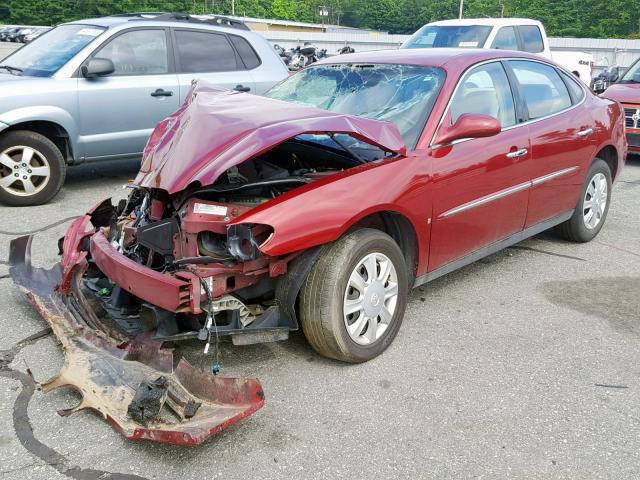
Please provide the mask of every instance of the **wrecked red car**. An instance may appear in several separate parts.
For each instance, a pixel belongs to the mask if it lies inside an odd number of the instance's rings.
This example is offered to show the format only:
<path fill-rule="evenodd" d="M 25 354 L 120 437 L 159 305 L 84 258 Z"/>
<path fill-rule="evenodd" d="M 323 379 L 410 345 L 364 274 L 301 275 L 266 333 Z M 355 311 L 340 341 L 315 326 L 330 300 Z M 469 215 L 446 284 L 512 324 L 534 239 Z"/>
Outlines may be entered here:
<path fill-rule="evenodd" d="M 552 227 L 562 236 L 577 243 L 592 240 L 602 228 L 610 203 L 612 181 L 619 175 L 626 153 L 623 111 L 618 103 L 597 97 L 567 71 L 537 56 L 484 50 L 429 49 L 362 53 L 326 59 L 294 75 L 262 97 L 195 83 L 182 108 L 157 126 L 146 147 L 140 170 L 127 199 L 115 205 L 107 199 L 72 224 L 61 244 L 62 262 L 48 273 L 30 267 L 27 237 L 12 244 L 12 273 L 63 342 L 67 360 L 62 374 L 44 387 L 69 385 L 83 391 L 82 407 L 98 410 L 129 437 L 192 445 L 260 408 L 264 400 L 259 382 L 249 379 L 227 379 L 194 369 L 183 360 L 176 368 L 163 343 L 189 339 L 201 341 L 205 352 L 214 353 L 219 336 L 230 336 L 235 345 L 282 340 L 301 326 L 311 346 L 324 356 L 348 362 L 364 362 L 382 353 L 392 342 L 401 325 L 410 289 Z"/>

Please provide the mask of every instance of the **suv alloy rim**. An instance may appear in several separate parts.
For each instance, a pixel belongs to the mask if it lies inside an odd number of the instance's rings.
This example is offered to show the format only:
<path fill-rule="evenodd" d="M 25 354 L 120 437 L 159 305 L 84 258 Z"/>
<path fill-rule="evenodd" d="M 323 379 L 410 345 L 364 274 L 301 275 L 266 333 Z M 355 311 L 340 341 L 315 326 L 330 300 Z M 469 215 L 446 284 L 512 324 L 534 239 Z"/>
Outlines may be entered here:
<path fill-rule="evenodd" d="M 601 221 L 607 205 L 607 198 L 608 190 L 607 181 L 605 175 L 601 173 L 597 173 L 592 177 L 586 190 L 583 205 L 583 218 L 586 228 L 591 230 L 597 227 Z"/>
<path fill-rule="evenodd" d="M 0 188 L 13 195 L 20 196 L 31 196 L 36 194 L 43 190 L 49 182 L 50 176 L 50 165 L 43 154 L 31 147 L 23 146 L 13 146 L 0 153 Z"/>
<path fill-rule="evenodd" d="M 343 305 L 343 315 L 346 328 L 351 340 L 360 345 L 370 345 L 380 338 L 389 326 L 395 312 L 398 296 L 398 279 L 395 267 L 391 261 L 386 255 L 379 253 L 370 253 L 360 260 L 350 275 L 344 296 Z"/>

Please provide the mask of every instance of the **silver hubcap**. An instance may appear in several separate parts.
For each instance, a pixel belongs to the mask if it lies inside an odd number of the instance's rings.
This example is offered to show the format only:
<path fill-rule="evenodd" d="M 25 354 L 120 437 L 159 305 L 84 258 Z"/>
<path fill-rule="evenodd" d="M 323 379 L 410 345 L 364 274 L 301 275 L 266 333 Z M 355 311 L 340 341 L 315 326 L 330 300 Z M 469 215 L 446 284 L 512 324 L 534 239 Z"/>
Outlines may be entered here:
<path fill-rule="evenodd" d="M 48 183 L 50 178 L 50 167 L 45 157 L 38 151 L 30 147 L 24 146 L 13 146 L 0 153 L 0 188 L 13 195 L 22 196 L 29 196 L 34 195 L 43 190 Z"/>
<path fill-rule="evenodd" d="M 585 226 L 589 229 L 595 229 L 600 223 L 606 210 L 607 202 L 608 189 L 606 177 L 602 173 L 598 173 L 591 178 L 586 191 L 583 204 L 583 218 Z"/>
<path fill-rule="evenodd" d="M 396 308 L 398 296 L 398 281 L 396 269 L 388 257 L 380 253 L 371 253 L 364 257 L 356 266 L 350 276 L 345 292 L 343 306 L 343 313 L 346 329 L 351 339 L 359 345 L 370 345 L 382 336 L 391 323 Z"/>

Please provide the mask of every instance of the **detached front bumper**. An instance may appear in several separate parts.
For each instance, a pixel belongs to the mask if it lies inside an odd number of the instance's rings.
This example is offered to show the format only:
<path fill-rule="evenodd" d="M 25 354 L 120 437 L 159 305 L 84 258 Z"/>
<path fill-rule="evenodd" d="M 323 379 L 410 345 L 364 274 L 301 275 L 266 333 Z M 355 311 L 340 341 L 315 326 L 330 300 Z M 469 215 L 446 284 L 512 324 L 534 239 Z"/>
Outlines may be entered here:
<path fill-rule="evenodd" d="M 10 273 L 15 283 L 25 291 L 35 308 L 49 324 L 62 345 L 65 357 L 64 365 L 58 376 L 41 385 L 45 392 L 64 386 L 76 389 L 83 397 L 76 407 L 58 413 L 65 416 L 82 409 L 92 409 L 99 413 L 116 429 L 132 440 L 144 439 L 180 445 L 199 445 L 213 435 L 255 412 L 264 405 L 263 389 L 257 380 L 218 377 L 198 370 L 183 359 L 173 369 L 173 355 L 171 350 L 162 348 L 162 342 L 154 340 L 148 335 L 142 335 L 130 342 L 98 320 L 81 291 L 80 281 L 87 267 L 86 252 L 66 247 L 76 246 L 92 233 L 85 231 L 89 216 L 76 220 L 65 237 L 65 256 L 63 262 L 48 270 L 32 267 L 30 260 L 31 236 L 12 240 L 10 250 Z"/>

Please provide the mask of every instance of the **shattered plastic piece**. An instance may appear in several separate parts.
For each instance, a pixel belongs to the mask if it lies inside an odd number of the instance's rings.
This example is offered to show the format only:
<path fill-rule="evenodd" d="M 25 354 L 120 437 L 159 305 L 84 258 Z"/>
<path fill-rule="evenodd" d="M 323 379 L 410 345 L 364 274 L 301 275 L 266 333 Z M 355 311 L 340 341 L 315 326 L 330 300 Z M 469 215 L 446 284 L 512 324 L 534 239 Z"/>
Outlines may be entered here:
<path fill-rule="evenodd" d="M 13 240 L 10 246 L 10 273 L 15 283 L 25 291 L 35 308 L 49 324 L 62 346 L 66 358 L 58 376 L 40 385 L 45 393 L 60 387 L 71 387 L 83 396 L 78 406 L 57 413 L 65 416 L 84 409 L 93 409 L 130 440 L 144 439 L 179 445 L 198 445 L 222 430 L 252 414 L 264 405 L 264 393 L 258 380 L 246 378 L 230 378 L 217 376 L 198 370 L 182 358 L 174 370 L 172 350 L 162 348 L 162 342 L 143 334 L 131 341 L 102 323 L 88 306 L 79 285 L 87 264 L 82 256 L 73 256 L 65 265 L 57 264 L 49 270 L 32 267 L 30 261 L 31 235 Z M 142 383 L 164 376 L 167 384 L 166 399 L 158 417 L 144 425 L 132 418 L 127 411 Z"/>
<path fill-rule="evenodd" d="M 133 399 L 129 405 L 127 411 L 130 416 L 135 420 L 144 425 L 157 418 L 166 400 L 168 392 L 168 383 L 166 377 L 161 376 L 152 381 L 145 381 L 140 384 Z"/>

